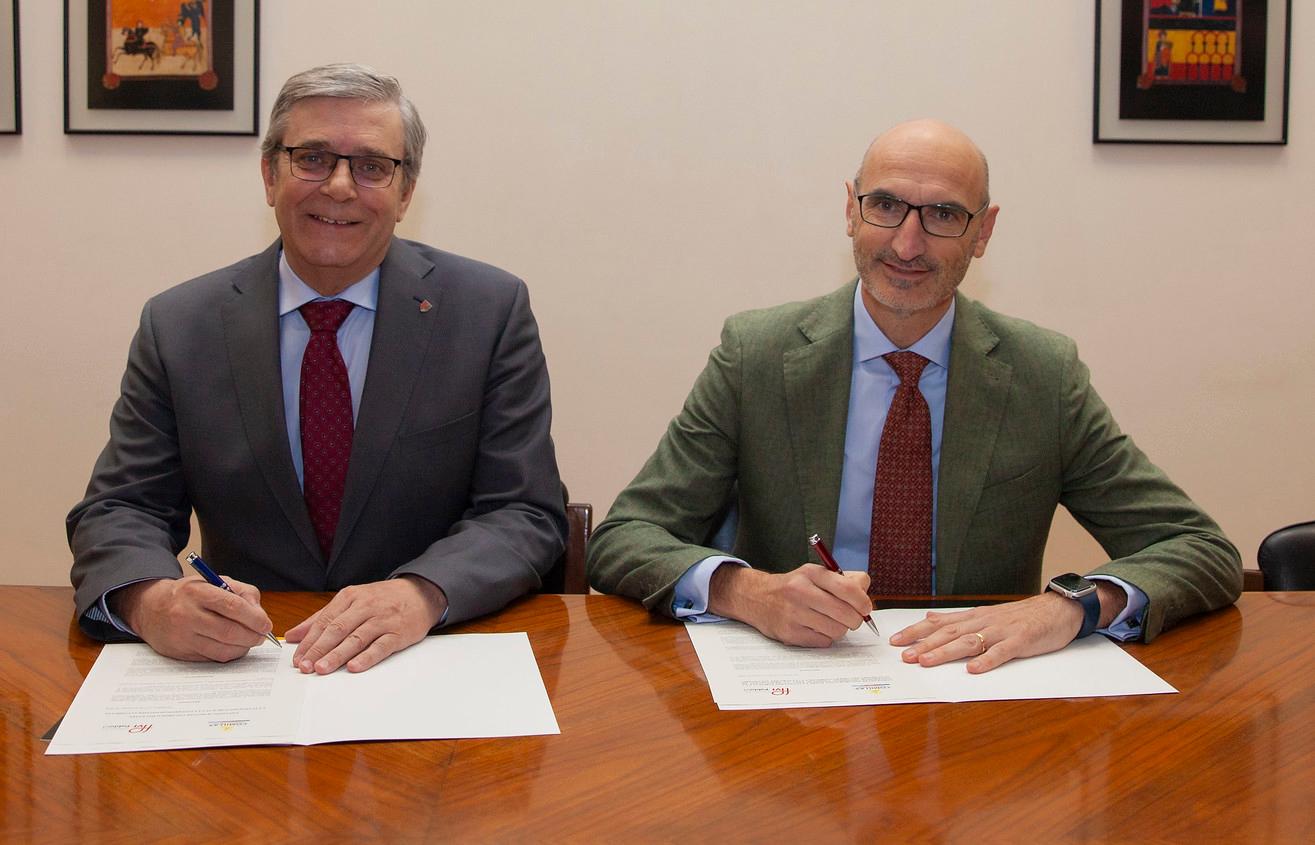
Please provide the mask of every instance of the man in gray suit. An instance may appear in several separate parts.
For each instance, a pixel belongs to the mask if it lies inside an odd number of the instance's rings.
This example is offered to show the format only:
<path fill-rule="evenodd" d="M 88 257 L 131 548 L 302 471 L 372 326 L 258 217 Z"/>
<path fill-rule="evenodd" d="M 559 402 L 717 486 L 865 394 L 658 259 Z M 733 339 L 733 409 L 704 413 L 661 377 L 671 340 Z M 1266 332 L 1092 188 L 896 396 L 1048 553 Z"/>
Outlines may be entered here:
<path fill-rule="evenodd" d="M 393 236 L 415 190 L 426 132 L 396 80 L 355 64 L 315 68 L 288 79 L 274 106 L 260 161 L 267 201 L 273 207 L 282 237 L 264 252 L 166 291 L 145 304 L 109 430 L 84 498 L 67 517 L 78 618 L 84 632 L 101 639 L 141 638 L 162 654 L 193 660 L 232 660 L 260 642 L 272 625 L 259 604 L 259 590 L 340 591 L 324 608 L 285 634 L 298 647 L 291 659 L 304 672 L 360 671 L 421 639 L 434 627 L 485 614 L 536 588 L 563 548 L 567 524 L 552 442 L 548 375 L 524 283 L 499 269 Z M 200 522 L 203 554 L 237 594 L 181 574 L 176 556 L 187 544 L 192 511 Z"/>
<path fill-rule="evenodd" d="M 1094 389 L 1070 339 L 998 314 L 956 292 L 972 259 L 984 255 L 999 209 L 990 203 L 986 159 L 967 136 L 944 123 L 926 120 L 899 125 L 873 141 L 847 194 L 846 219 L 859 279 L 817 299 L 731 317 L 702 374 L 650 460 L 621 495 L 591 540 L 588 564 L 593 587 L 638 598 L 653 611 L 696 621 L 735 617 L 784 642 L 824 647 L 859 625 L 872 606 L 868 593 L 1029 594 L 1039 589 L 1042 555 L 1056 505 L 1063 504 L 1112 557 L 1085 578 L 1073 573 L 1053 580 L 1045 592 L 1020 601 L 958 613 L 935 613 L 891 637 L 907 661 L 930 665 L 968 658 L 968 672 L 985 672 L 1014 658 L 1052 651 L 1094 631 L 1146 641 L 1185 616 L 1231 603 L 1241 588 L 1240 558 L 1215 524 L 1123 435 Z M 732 557 L 710 541 L 725 505 L 732 497 L 739 513 Z M 834 546 L 841 573 L 824 570 L 807 539 L 815 532 Z"/>

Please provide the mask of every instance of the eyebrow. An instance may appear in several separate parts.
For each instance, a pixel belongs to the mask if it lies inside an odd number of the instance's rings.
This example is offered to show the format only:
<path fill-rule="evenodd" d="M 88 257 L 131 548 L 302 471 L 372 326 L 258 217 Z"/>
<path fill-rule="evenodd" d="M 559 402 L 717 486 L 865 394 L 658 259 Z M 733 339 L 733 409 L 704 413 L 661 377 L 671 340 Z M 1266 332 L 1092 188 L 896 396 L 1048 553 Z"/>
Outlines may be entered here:
<path fill-rule="evenodd" d="M 356 152 L 344 153 L 335 149 L 326 141 L 318 139 L 310 139 L 297 144 L 289 144 L 285 141 L 286 146 L 311 148 L 340 155 L 362 156 L 377 156 L 387 158 L 403 158 L 403 156 L 395 156 L 388 152 L 372 146 L 358 147 Z"/>
<path fill-rule="evenodd" d="M 916 204 L 920 207 L 941 207 L 950 208 L 966 212 L 971 213 L 967 207 L 955 201 L 942 201 L 938 202 Z M 911 206 L 915 205 L 903 197 L 893 192 L 878 188 L 865 193 L 865 196 L 877 195 L 885 198 L 894 199 L 907 204 Z"/>

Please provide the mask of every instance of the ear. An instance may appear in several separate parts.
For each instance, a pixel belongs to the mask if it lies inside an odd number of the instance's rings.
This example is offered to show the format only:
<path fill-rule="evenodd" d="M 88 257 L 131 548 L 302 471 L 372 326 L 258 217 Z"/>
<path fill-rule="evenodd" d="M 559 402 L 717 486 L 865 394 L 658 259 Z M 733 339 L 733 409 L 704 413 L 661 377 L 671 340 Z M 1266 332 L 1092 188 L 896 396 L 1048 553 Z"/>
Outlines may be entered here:
<path fill-rule="evenodd" d="M 1000 206 L 992 206 L 983 214 L 981 223 L 978 233 L 974 238 L 973 249 L 973 257 L 980 258 L 984 255 L 993 230 L 994 225 Z"/>
<path fill-rule="evenodd" d="M 262 156 L 261 161 L 261 166 L 262 180 L 264 184 L 267 204 L 272 207 L 275 205 L 275 198 L 274 194 L 275 182 L 275 175 L 274 168 L 270 159 Z"/>
<path fill-rule="evenodd" d="M 845 209 L 846 221 L 846 235 L 851 238 L 855 237 L 859 227 L 859 212 L 854 183 L 847 180 L 845 184 L 847 196 Z"/>

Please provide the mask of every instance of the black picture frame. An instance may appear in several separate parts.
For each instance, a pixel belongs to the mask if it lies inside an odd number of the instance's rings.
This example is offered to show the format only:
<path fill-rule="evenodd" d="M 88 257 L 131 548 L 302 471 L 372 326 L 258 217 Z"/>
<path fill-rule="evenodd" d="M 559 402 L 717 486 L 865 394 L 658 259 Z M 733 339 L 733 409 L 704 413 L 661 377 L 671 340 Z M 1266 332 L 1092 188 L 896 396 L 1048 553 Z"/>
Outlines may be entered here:
<path fill-rule="evenodd" d="M 1216 0 L 1095 0 L 1093 143 L 1113 143 L 1286 145 L 1288 137 L 1291 0 L 1223 0 L 1223 10 L 1203 6 Z M 1217 39 L 1221 58 L 1193 51 L 1180 60 L 1182 38 Z M 1157 26 L 1163 26 L 1153 46 L 1148 39 Z"/>
<path fill-rule="evenodd" d="M 126 24 L 113 18 L 113 0 L 64 0 L 64 132 L 68 134 L 224 135 L 257 136 L 259 125 L 259 30 L 260 0 L 199 0 L 178 3 L 179 13 L 162 15 L 160 19 Z"/>
<path fill-rule="evenodd" d="M 13 0 L 6 8 L 0 8 L 0 134 L 21 134 L 22 129 L 21 114 L 21 78 L 19 14 L 18 0 Z"/>

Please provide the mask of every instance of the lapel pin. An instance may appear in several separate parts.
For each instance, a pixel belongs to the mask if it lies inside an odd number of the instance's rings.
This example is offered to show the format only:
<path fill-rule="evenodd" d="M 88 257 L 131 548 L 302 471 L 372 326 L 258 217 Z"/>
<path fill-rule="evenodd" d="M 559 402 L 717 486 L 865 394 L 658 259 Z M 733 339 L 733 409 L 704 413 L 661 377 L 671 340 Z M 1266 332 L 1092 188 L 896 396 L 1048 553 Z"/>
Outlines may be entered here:
<path fill-rule="evenodd" d="M 433 307 L 431 302 L 427 299 L 422 299 L 418 297 L 413 297 L 418 303 L 418 308 L 421 313 L 428 313 Z"/>

